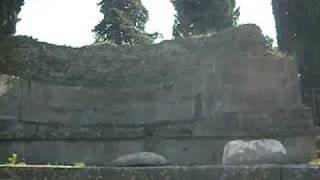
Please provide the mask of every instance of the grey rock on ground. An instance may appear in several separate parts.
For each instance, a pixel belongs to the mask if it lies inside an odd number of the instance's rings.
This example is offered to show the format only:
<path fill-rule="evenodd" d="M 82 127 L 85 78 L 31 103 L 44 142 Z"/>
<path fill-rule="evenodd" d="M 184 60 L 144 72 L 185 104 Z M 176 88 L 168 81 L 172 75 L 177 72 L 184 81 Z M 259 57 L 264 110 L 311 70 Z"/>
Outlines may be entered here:
<path fill-rule="evenodd" d="M 114 166 L 126 167 L 143 166 L 163 166 L 168 164 L 167 160 L 161 155 L 155 153 L 149 152 L 139 152 L 141 153 L 136 153 L 118 157 L 118 158 L 113 161 L 112 161 L 111 165 Z"/>
<path fill-rule="evenodd" d="M 243 165 L 264 164 L 281 164 L 286 163 L 286 159 L 287 151 L 285 147 L 284 147 L 282 143 L 276 140 L 266 139 L 258 140 L 247 141 L 239 140 L 231 141 L 226 145 L 224 149 L 223 160 L 223 165 Z"/>

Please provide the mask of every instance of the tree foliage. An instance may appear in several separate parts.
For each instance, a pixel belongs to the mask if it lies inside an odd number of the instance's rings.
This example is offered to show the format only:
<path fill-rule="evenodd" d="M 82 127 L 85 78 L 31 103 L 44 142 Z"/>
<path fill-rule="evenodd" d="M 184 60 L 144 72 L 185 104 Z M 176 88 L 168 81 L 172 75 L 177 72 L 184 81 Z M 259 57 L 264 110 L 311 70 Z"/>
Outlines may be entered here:
<path fill-rule="evenodd" d="M 282 50 L 290 52 L 295 51 L 298 43 L 302 40 L 315 41 L 320 42 L 320 36 L 319 32 L 320 28 L 320 0 L 307 0 L 303 1 L 299 0 L 273 0 L 273 8 L 276 21 L 279 45 Z"/>
<path fill-rule="evenodd" d="M 231 26 L 236 25 L 240 12 L 239 8 L 236 8 L 236 4 L 235 0 L 171 0 L 176 9 L 177 13 L 173 30 L 173 37 L 181 37 L 200 34 L 204 34 L 221 30 Z"/>
<path fill-rule="evenodd" d="M 273 46 L 274 40 L 273 38 L 267 35 L 265 35 L 264 38 L 265 38 L 266 46 L 267 50 L 271 52 L 275 50 Z"/>
<path fill-rule="evenodd" d="M 21 8 L 21 6 L 24 4 L 24 0 L 1 0 L 0 3 L 0 36 L 5 36 L 10 35 L 15 33 L 15 27 L 16 23 L 18 20 L 18 13 L 20 12 Z"/>
<path fill-rule="evenodd" d="M 302 87 L 305 88 L 320 87 L 320 32 L 320 0 L 273 0 L 272 3 L 277 27 L 279 50 L 296 55 L 296 58 L 298 62 L 298 69 L 302 79 Z"/>
<path fill-rule="evenodd" d="M 146 44 L 151 44 L 158 34 L 149 34 L 145 32 L 145 25 L 148 19 L 148 13 L 142 4 L 140 0 L 103 0 L 98 4 L 102 6 L 100 11 L 105 15 L 103 19 L 93 30 L 96 35 L 96 41 L 99 42 L 106 42 L 106 41 L 114 43 L 118 45 L 127 45 Z"/>

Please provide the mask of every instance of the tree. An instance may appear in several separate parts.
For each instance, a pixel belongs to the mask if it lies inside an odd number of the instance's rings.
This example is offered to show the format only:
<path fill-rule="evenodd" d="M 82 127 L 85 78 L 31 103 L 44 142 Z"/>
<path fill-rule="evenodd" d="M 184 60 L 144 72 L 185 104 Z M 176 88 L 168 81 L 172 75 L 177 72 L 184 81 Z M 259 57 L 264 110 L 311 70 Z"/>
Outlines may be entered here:
<path fill-rule="evenodd" d="M 0 36 L 5 36 L 10 35 L 15 33 L 15 26 L 18 20 L 18 13 L 20 12 L 21 8 L 21 7 L 24 3 L 24 0 L 1 0 L 0 3 Z"/>
<path fill-rule="evenodd" d="M 308 88 L 320 88 L 320 26 L 320 0 L 273 0 L 272 2 L 276 23 L 278 38 L 279 49 L 284 52 L 295 55 L 298 62 L 298 70 L 301 76 L 301 84 L 303 89 Z"/>
<path fill-rule="evenodd" d="M 264 39 L 265 37 L 266 47 L 269 52 L 271 52 L 275 51 L 274 46 L 273 48 L 274 39 L 267 35 L 266 36 L 265 34 Z"/>
<path fill-rule="evenodd" d="M 232 26 L 236 25 L 240 12 L 239 8 L 235 9 L 236 5 L 235 0 L 171 0 L 176 9 L 177 13 L 173 30 L 173 37 L 181 37 L 200 34 L 204 34 L 221 30 L 226 28 Z"/>
<path fill-rule="evenodd" d="M 149 34 L 145 32 L 145 24 L 148 19 L 148 13 L 142 4 L 140 0 L 103 0 L 98 4 L 102 6 L 100 11 L 104 14 L 104 19 L 95 27 L 93 31 L 95 32 L 97 42 L 103 42 L 108 41 L 114 43 L 118 45 L 127 45 L 146 44 L 150 44 L 157 37 L 157 33 L 153 34 Z"/>

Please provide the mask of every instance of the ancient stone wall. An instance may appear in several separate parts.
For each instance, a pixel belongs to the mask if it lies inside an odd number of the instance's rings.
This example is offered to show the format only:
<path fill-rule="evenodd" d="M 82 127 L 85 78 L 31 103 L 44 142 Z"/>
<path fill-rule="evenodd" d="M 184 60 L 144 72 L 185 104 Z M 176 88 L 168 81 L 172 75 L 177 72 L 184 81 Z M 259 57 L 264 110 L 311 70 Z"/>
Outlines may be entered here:
<path fill-rule="evenodd" d="M 0 154 L 10 155 L 13 151 L 22 155 L 28 162 L 37 163 L 57 162 L 70 163 L 82 161 L 94 165 L 106 165 L 120 155 L 144 151 L 152 151 L 163 155 L 173 164 L 220 164 L 224 145 L 230 140 L 266 138 L 278 139 L 289 149 L 288 162 L 307 162 L 315 156 L 315 130 L 309 110 L 301 105 L 296 67 L 295 63 L 291 58 L 274 56 L 266 49 L 264 39 L 259 28 L 253 25 L 245 25 L 210 36 L 190 38 L 164 42 L 158 45 L 128 49 L 124 47 L 101 45 L 79 48 L 59 47 L 21 37 L 9 38 L 0 43 L 0 71 L 7 74 L 1 77 L 0 86 Z M 1 156 L 0 161 L 6 161 L 7 156 Z"/>

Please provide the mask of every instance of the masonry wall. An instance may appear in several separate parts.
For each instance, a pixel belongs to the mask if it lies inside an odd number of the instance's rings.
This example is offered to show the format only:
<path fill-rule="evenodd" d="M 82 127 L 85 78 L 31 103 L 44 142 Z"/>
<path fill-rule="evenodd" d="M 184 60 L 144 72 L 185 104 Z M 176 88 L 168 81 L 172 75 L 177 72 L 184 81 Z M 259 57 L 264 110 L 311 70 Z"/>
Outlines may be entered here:
<path fill-rule="evenodd" d="M 42 179 L 51 180 L 95 180 L 99 179 L 118 180 L 130 180 L 134 179 L 145 180 L 182 180 L 180 179 L 189 180 L 194 180 L 198 179 L 205 180 L 219 179 L 228 180 L 318 180 L 320 176 L 320 167 L 303 165 L 297 166 L 282 166 L 262 165 L 253 167 L 243 166 L 195 166 L 185 167 L 181 166 L 159 167 L 122 168 L 89 168 L 81 169 L 47 168 L 43 167 L 33 168 L 8 168 L 4 167 L 0 168 L 0 178 L 8 180 L 44 180 Z"/>
<path fill-rule="evenodd" d="M 264 39 L 259 28 L 253 25 L 246 25 L 224 31 L 215 35 L 168 41 L 158 45 L 128 49 L 124 47 L 105 45 L 76 48 L 63 47 L 40 43 L 25 37 L 8 38 L 0 43 L 0 71 L 8 74 L 0 78 L 0 145 L 1 161 L 5 161 L 11 153 L 16 152 L 29 162 L 42 164 L 59 162 L 70 164 L 81 161 L 94 165 L 107 165 L 117 156 L 144 151 L 151 151 L 164 155 L 171 164 L 220 164 L 224 145 L 230 140 L 239 139 L 253 139 L 270 138 L 280 140 L 289 150 L 288 161 L 283 163 L 294 163 L 307 162 L 316 156 L 315 143 L 316 130 L 309 109 L 303 107 L 300 100 L 298 79 L 295 62 L 291 58 L 273 55 L 266 49 Z"/>

